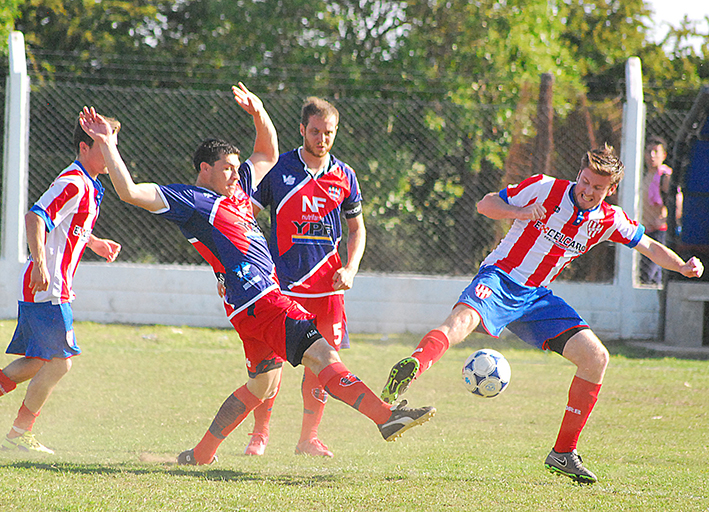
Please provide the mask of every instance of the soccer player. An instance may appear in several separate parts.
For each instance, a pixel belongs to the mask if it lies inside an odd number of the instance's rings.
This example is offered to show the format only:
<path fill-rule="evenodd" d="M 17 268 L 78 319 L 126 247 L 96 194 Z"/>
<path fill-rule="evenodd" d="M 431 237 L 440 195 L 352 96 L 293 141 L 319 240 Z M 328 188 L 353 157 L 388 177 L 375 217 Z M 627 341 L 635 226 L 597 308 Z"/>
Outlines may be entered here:
<path fill-rule="evenodd" d="M 122 246 L 111 240 L 97 238 L 92 234 L 104 191 L 97 175 L 108 173 L 102 152 L 77 122 L 74 130 L 73 143 L 77 156 L 75 161 L 61 172 L 51 185 L 25 215 L 26 232 L 30 255 L 20 277 L 20 291 L 17 326 L 6 353 L 20 355 L 0 372 L 0 396 L 11 392 L 19 383 L 29 380 L 24 400 L 12 427 L 0 446 L 4 450 L 15 450 L 53 454 L 54 452 L 39 442 L 32 431 L 35 421 L 59 380 L 68 373 L 72 365 L 72 357 L 81 353 L 74 334 L 71 303 L 75 296 L 72 288 L 74 275 L 86 246 L 109 262 L 115 261 Z M 120 123 L 113 119 L 107 119 L 107 136 L 116 145 Z"/>
<path fill-rule="evenodd" d="M 498 336 L 506 327 L 524 341 L 541 349 L 556 351 L 578 367 L 569 390 L 568 402 L 556 442 L 545 461 L 545 467 L 580 482 L 593 483 L 598 478 L 584 466 L 576 451 L 578 438 L 595 404 L 609 359 L 608 351 L 585 322 L 565 301 L 555 295 L 547 287 L 567 264 L 600 242 L 611 241 L 634 248 L 664 268 L 678 272 L 687 277 L 700 277 L 704 271 L 701 261 L 693 256 L 687 263 L 668 248 L 645 235 L 643 226 L 632 220 L 618 207 L 607 204 L 604 199 L 615 191 L 624 173 L 624 166 L 609 145 L 584 154 L 576 183 L 537 174 L 516 185 L 509 186 L 498 193 L 488 193 L 477 205 L 478 212 L 492 219 L 515 219 L 511 229 L 492 253 L 482 262 L 479 272 L 461 295 L 447 319 L 440 326 L 426 334 L 412 355 L 397 363 L 392 369 L 382 394 L 384 400 L 392 404 L 411 382 L 440 358 L 450 345 L 459 343 L 480 325 L 489 335 Z"/>
<path fill-rule="evenodd" d="M 283 294 L 290 297 L 316 316 L 317 329 L 335 350 L 350 347 L 344 305 L 344 291 L 351 288 L 364 252 L 366 237 L 361 205 L 361 194 L 354 170 L 330 153 L 336 137 L 340 114 L 333 105 L 321 98 L 310 97 L 305 100 L 301 112 L 300 134 L 303 138 L 303 146 L 280 155 L 278 162 L 264 177 L 252 198 L 255 214 L 270 206 L 271 230 L 269 247 Z M 300 439 L 295 450 L 296 454 L 331 457 L 332 453 L 318 437 L 318 428 L 328 396 L 313 372 L 305 367 L 302 383 L 304 409 Z M 255 424 L 251 439 L 244 453 L 248 455 L 263 455 L 268 440 L 271 413 L 276 394 L 254 409 Z M 347 264 L 343 265 L 338 252 L 342 231 L 341 216 L 344 212 L 348 229 Z M 265 368 L 248 367 L 248 372 L 272 371 L 282 366 L 283 361 L 277 357 Z"/>
<path fill-rule="evenodd" d="M 235 100 L 254 120 L 256 135 L 253 154 L 242 163 L 239 150 L 228 142 L 211 139 L 200 144 L 192 158 L 198 176 L 194 185 L 175 184 L 163 186 L 152 183 L 134 183 L 111 136 L 108 124 L 93 108 L 85 108 L 81 116 L 82 127 L 93 137 L 105 156 L 113 185 L 122 200 L 156 214 L 178 225 L 183 234 L 207 256 L 215 271 L 223 274 L 226 289 L 225 308 L 229 319 L 242 339 L 249 367 L 267 366 L 277 356 L 295 366 L 302 363 L 317 375 L 320 382 L 329 394 L 353 407 L 375 422 L 385 440 L 392 441 L 410 428 L 428 420 L 436 411 L 431 407 L 414 409 L 403 406 L 392 407 L 381 400 L 340 361 L 338 354 L 314 327 L 314 316 L 280 292 L 266 240 L 254 219 L 250 196 L 257 184 L 278 159 L 278 147 L 275 129 L 260 99 L 241 84 L 232 88 Z M 182 452 L 178 457 L 178 464 L 198 465 L 213 463 L 218 446 L 263 400 L 274 394 L 280 380 L 280 370 L 251 373 L 247 382 L 225 400 L 208 430 L 195 448 Z"/>

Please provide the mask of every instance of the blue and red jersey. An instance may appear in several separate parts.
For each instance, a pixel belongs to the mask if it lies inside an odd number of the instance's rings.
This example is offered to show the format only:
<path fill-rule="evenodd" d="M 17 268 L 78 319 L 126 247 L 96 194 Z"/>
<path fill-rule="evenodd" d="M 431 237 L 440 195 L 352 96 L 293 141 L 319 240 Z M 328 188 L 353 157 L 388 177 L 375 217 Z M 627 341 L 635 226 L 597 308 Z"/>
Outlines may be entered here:
<path fill-rule="evenodd" d="M 301 147 L 280 155 L 278 162 L 263 179 L 253 195 L 254 203 L 262 209 L 271 207 L 271 224 L 270 247 L 283 293 L 290 296 L 303 297 L 325 296 L 344 292 L 333 290 L 333 275 L 342 265 L 338 252 L 338 247 L 342 237 L 341 213 L 350 218 L 361 214 L 361 192 L 354 172 L 348 165 L 331 155 L 329 163 L 324 172 L 313 176 L 300 156 Z"/>
<path fill-rule="evenodd" d="M 167 208 L 154 213 L 178 225 L 183 234 L 212 266 L 215 272 L 225 274 L 226 293 L 225 300 L 234 308 L 234 315 L 250 306 L 267 293 L 278 288 L 274 265 L 269 252 L 266 239 L 255 221 L 249 193 L 252 189 L 253 171 L 252 164 L 248 161 L 241 164 L 239 171 L 240 178 L 235 194 L 228 198 L 208 189 L 193 185 L 175 184 L 158 187 Z"/>

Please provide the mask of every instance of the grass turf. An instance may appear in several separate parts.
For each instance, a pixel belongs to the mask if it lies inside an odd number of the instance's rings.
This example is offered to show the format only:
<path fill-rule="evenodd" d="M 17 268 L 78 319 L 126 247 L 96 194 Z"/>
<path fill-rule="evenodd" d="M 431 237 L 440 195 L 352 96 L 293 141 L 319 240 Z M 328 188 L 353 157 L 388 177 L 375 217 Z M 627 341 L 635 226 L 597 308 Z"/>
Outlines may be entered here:
<path fill-rule="evenodd" d="M 300 390 L 301 369 L 285 368 L 282 389 L 273 411 L 270 442 L 264 457 L 243 457 L 253 419 L 249 418 L 220 446 L 218 465 L 193 468 L 175 466 L 176 454 L 197 444 L 223 400 L 246 380 L 243 351 L 235 333 L 228 330 L 76 323 L 77 338 L 85 354 L 74 359 L 74 368 L 58 385 L 34 427 L 38 439 L 58 452 L 53 456 L 0 452 L 0 510 L 7 511 L 379 511 L 538 510 L 542 511 L 709 510 L 708 418 L 709 406 L 709 361 L 657 358 L 621 344 L 609 346 L 613 354 L 600 399 L 580 440 L 579 450 L 589 468 L 600 477 L 594 486 L 582 486 L 544 470 L 543 461 L 554 442 L 574 368 L 560 356 L 534 350 L 514 339 L 497 340 L 477 334 L 452 349 L 404 395 L 412 405 L 435 405 L 439 411 L 433 420 L 408 432 L 396 443 L 385 443 L 370 420 L 331 398 L 327 405 L 319 436 L 336 455 L 328 460 L 294 455 L 302 413 Z M 415 336 L 355 335 L 352 349 L 342 352 L 344 363 L 378 393 L 392 364 L 409 354 L 419 339 Z M 474 397 L 463 388 L 460 374 L 463 361 L 473 350 L 486 346 L 501 351 L 513 367 L 509 389 L 493 400 Z M 26 383 L 0 400 L 0 414 L 8 430 L 23 399 Z M 9 341 L 15 322 L 0 320 L 0 336 Z M 13 357 L 1 355 L 0 366 L 5 366 Z"/>

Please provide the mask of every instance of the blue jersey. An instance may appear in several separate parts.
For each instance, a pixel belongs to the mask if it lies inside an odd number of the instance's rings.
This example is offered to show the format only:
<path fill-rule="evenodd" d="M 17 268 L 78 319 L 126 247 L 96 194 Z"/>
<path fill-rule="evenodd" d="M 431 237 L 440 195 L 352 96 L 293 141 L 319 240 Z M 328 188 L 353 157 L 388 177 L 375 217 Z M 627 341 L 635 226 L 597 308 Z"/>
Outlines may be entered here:
<path fill-rule="evenodd" d="M 343 266 L 337 251 L 342 236 L 341 213 L 350 218 L 361 214 L 361 193 L 354 171 L 346 164 L 331 155 L 327 169 L 314 178 L 300 156 L 300 148 L 281 154 L 278 162 L 263 179 L 253 196 L 254 203 L 261 208 L 270 207 L 271 222 L 270 248 L 284 295 L 305 297 L 322 296 L 343 292 L 333 290 L 333 274 Z"/>
<path fill-rule="evenodd" d="M 246 191 L 251 191 L 252 173 L 250 162 L 241 164 L 239 185 L 234 195 L 228 198 L 207 189 L 192 185 L 176 184 L 158 187 L 167 208 L 156 213 L 179 226 L 183 234 L 199 251 L 217 272 L 225 273 L 226 295 L 225 300 L 232 305 L 236 313 L 245 309 L 271 290 L 278 288 L 274 265 L 269 252 L 266 240 L 254 218 L 249 195 Z"/>

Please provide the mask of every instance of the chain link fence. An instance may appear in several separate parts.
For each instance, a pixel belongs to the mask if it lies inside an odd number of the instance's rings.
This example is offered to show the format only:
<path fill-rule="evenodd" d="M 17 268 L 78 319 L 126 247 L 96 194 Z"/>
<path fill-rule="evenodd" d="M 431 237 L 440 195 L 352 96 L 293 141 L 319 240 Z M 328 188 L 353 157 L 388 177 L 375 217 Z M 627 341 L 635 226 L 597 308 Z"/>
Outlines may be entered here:
<path fill-rule="evenodd" d="M 499 241 L 509 226 L 478 215 L 474 204 L 487 193 L 540 171 L 569 180 L 575 179 L 582 156 L 587 149 L 608 142 L 621 151 L 622 104 L 620 99 L 587 105 L 581 100 L 564 119 L 552 116 L 542 123 L 536 99 L 515 106 L 465 107 L 447 102 L 347 98 L 332 100 L 340 111 L 340 129 L 332 152 L 355 168 L 363 193 L 368 246 L 360 269 L 364 271 L 468 276 L 476 271 L 481 260 Z M 72 134 L 79 110 L 87 104 L 123 123 L 118 146 L 135 181 L 194 183 L 196 175 L 190 161 L 195 147 L 205 138 L 216 137 L 235 142 L 245 156 L 251 153 L 254 131 L 250 117 L 234 102 L 230 91 L 203 91 L 105 86 L 70 83 L 42 83 L 31 88 L 29 201 L 34 202 L 57 175 L 73 159 Z M 119 261 L 141 263 L 202 264 L 202 259 L 178 231 L 150 213 L 120 202 L 106 177 L 101 178 L 107 189 L 95 235 L 116 240 L 124 246 Z M 302 97 L 282 94 L 261 95 L 278 131 L 281 152 L 301 145 L 299 118 Z M 613 280 L 615 244 L 605 244 L 592 250 L 567 268 L 561 278 L 601 282 Z M 662 135 L 671 142 L 686 112 L 649 112 L 646 133 Z M 84 258 L 98 260 L 89 250 Z M 259 221 L 268 224 L 264 214 Z"/>

